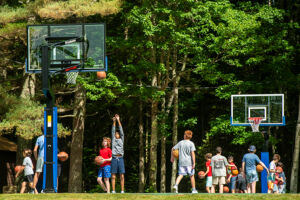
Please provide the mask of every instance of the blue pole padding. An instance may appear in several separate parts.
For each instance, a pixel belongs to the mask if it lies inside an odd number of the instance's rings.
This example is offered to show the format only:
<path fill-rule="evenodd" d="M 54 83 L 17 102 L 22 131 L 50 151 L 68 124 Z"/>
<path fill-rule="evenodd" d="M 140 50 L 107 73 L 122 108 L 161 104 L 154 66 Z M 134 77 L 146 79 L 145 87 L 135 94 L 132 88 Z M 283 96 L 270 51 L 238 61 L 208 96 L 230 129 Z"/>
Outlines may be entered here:
<path fill-rule="evenodd" d="M 47 112 L 45 107 L 44 110 L 44 161 L 46 160 L 46 143 L 47 127 Z M 46 165 L 44 162 L 43 172 L 43 185 L 42 189 L 45 190 L 46 184 Z"/>
<path fill-rule="evenodd" d="M 54 160 L 53 169 L 53 186 L 56 193 L 57 191 L 57 107 L 53 107 L 53 162 Z"/>
<path fill-rule="evenodd" d="M 264 169 L 261 173 L 261 193 L 267 193 L 268 191 L 267 176 L 267 171 Z M 269 168 L 269 152 L 261 152 L 261 160 L 266 166 L 267 167 Z"/>

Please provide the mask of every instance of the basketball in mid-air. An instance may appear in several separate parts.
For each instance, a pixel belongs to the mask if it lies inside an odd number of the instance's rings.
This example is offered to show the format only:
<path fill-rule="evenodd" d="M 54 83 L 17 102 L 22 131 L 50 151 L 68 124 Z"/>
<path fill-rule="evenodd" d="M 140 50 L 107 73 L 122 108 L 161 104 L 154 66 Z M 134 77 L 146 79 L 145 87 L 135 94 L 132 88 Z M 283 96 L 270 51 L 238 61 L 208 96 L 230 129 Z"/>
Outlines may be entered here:
<path fill-rule="evenodd" d="M 237 169 L 233 169 L 232 171 L 232 175 L 234 175 L 235 176 L 239 174 L 237 173 L 239 173 Z"/>
<path fill-rule="evenodd" d="M 205 172 L 203 171 L 199 171 L 198 173 L 198 177 L 201 179 L 205 178 Z"/>
<path fill-rule="evenodd" d="M 15 173 L 16 173 L 21 170 L 22 166 L 18 165 L 16 167 L 15 165 L 14 171 L 15 169 Z"/>
<path fill-rule="evenodd" d="M 172 151 L 173 156 L 177 159 L 179 158 L 179 151 L 180 150 L 176 149 Z"/>
<path fill-rule="evenodd" d="M 256 167 L 257 172 L 262 172 L 264 168 L 263 167 L 262 165 L 258 164 Z"/>
<path fill-rule="evenodd" d="M 94 160 L 96 165 L 102 165 L 104 163 L 104 159 L 100 156 L 97 156 L 97 158 L 96 156 Z"/>
<path fill-rule="evenodd" d="M 60 161 L 64 162 L 65 161 L 68 159 L 68 154 L 65 152 L 60 152 L 58 155 L 60 156 L 58 157 Z"/>
<path fill-rule="evenodd" d="M 223 192 L 226 193 L 230 192 L 229 191 L 229 187 L 228 186 L 224 186 L 223 188 Z"/>
<path fill-rule="evenodd" d="M 102 80 L 106 78 L 106 72 L 104 71 L 98 71 L 97 74 L 97 78 L 100 80 Z"/>

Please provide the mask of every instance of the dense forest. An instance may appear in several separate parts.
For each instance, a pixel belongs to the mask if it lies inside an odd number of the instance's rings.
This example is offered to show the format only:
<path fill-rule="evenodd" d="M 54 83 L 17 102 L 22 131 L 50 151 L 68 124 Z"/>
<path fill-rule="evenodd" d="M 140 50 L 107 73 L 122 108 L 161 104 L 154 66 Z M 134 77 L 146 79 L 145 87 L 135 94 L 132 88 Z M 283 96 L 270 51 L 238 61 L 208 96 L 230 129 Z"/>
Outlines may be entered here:
<path fill-rule="evenodd" d="M 25 74 L 25 60 L 27 53 L 26 26 L 32 24 L 106 23 L 106 48 L 108 60 L 107 78 L 97 82 L 96 73 L 80 73 L 76 85 L 68 85 L 63 74 L 52 77 L 51 83 L 55 96 L 55 105 L 58 109 L 59 125 L 58 129 L 60 149 L 69 153 L 70 159 L 62 165 L 62 174 L 59 181 L 59 192 L 103 192 L 97 182 L 97 167 L 93 162 L 101 146 L 102 138 L 111 136 L 112 118 L 117 112 L 120 116 L 125 134 L 125 192 L 170 192 L 177 173 L 177 163 L 170 163 L 170 151 L 173 145 L 182 140 L 184 131 L 188 129 L 194 131 L 192 140 L 196 146 L 196 171 L 205 170 L 205 153 L 214 153 L 216 146 L 221 146 L 226 157 L 232 155 L 238 167 L 250 144 L 256 145 L 258 156 L 262 150 L 264 141 L 261 133 L 253 133 L 249 127 L 230 127 L 230 96 L 234 94 L 264 94 L 281 93 L 285 95 L 285 105 L 286 127 L 260 127 L 268 132 L 270 140 L 269 151 L 271 156 L 276 153 L 280 154 L 287 180 L 287 192 L 299 192 L 300 108 L 300 43 L 299 32 L 300 0 L 160 0 L 156 1 L 150 0 L 135 1 L 131 0 L 0 0 L 0 135 L 16 143 L 18 147 L 16 158 L 17 165 L 21 163 L 22 157 L 21 153 L 24 148 L 33 148 L 36 138 L 41 134 L 40 127 L 43 122 L 43 108 L 46 102 L 41 89 L 41 74 Z M 196 178 L 196 186 L 199 192 L 205 192 L 205 181 Z M 187 177 L 180 186 L 180 191 L 190 192 L 189 181 Z"/>

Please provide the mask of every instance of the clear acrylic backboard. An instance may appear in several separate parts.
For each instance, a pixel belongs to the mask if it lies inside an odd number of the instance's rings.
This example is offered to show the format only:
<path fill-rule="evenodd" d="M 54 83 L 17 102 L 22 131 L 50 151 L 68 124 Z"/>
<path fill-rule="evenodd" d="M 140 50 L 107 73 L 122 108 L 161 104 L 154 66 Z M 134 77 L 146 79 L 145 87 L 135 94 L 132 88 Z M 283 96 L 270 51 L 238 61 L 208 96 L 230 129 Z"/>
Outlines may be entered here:
<path fill-rule="evenodd" d="M 284 105 L 284 94 L 247 94 L 243 95 L 231 95 L 231 116 L 230 121 L 232 126 L 250 126 L 249 118 L 262 118 L 260 126 L 285 126 Z"/>

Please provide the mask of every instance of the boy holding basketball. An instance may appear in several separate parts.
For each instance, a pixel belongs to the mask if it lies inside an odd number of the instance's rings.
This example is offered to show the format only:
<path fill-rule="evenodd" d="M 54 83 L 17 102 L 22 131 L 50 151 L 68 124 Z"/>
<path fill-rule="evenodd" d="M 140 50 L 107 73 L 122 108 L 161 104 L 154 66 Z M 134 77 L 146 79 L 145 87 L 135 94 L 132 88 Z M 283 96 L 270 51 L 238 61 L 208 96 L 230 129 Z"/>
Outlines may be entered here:
<path fill-rule="evenodd" d="M 264 164 L 258 157 L 255 153 L 256 151 L 256 147 L 253 145 L 251 145 L 248 150 L 250 152 L 243 156 L 242 164 L 242 168 L 243 170 L 246 174 L 247 185 L 248 193 L 256 193 L 256 183 L 258 180 L 258 175 L 256 170 L 256 166 L 258 163 L 264 167 L 267 171 L 268 174 L 269 172 L 267 168 Z"/>
<path fill-rule="evenodd" d="M 36 189 L 33 184 L 34 174 L 33 167 L 34 169 L 33 164 L 31 158 L 32 151 L 29 149 L 25 149 L 23 152 L 24 159 L 23 162 L 23 167 L 19 170 L 15 176 L 17 178 L 21 172 L 23 172 L 24 169 L 25 180 L 22 184 L 22 186 L 20 192 L 20 193 L 24 193 L 24 192 L 26 188 L 26 183 L 29 183 L 30 189 L 31 187 L 31 192 L 29 193 L 38 193 Z"/>
<path fill-rule="evenodd" d="M 211 193 L 212 181 L 212 171 L 211 162 L 212 154 L 210 153 L 206 153 L 205 157 L 206 161 L 206 167 L 207 169 L 204 176 L 208 175 L 207 176 L 206 181 L 206 191 L 209 193 Z"/>
<path fill-rule="evenodd" d="M 124 134 L 119 115 L 117 114 L 113 117 L 112 136 L 112 159 L 111 163 L 112 181 L 112 193 L 116 193 L 115 188 L 116 174 L 120 174 L 121 193 L 124 193 L 124 186 L 125 180 L 124 176 L 125 172 L 125 168 L 123 156 L 124 156 Z M 116 122 L 118 123 L 119 127 L 119 131 L 116 131 Z"/>
<path fill-rule="evenodd" d="M 194 174 L 195 172 L 195 153 L 196 149 L 194 143 L 190 140 L 192 137 L 192 131 L 188 130 L 187 129 L 184 133 L 184 140 L 181 141 L 174 146 L 171 151 L 171 162 L 174 162 L 174 157 L 172 153 L 173 150 L 179 150 L 178 176 L 176 180 L 175 184 L 173 188 L 177 194 L 178 192 L 178 186 L 184 175 L 189 175 L 190 177 L 192 189 L 192 193 L 198 193 L 196 189 L 195 182 Z"/>
<path fill-rule="evenodd" d="M 268 178 L 268 193 L 272 193 L 274 188 L 275 178 L 276 169 L 276 165 L 280 159 L 280 155 L 278 154 L 274 154 L 273 156 L 273 160 L 270 162 L 269 167 L 269 173 L 270 171 Z"/>
<path fill-rule="evenodd" d="M 228 161 L 231 166 L 229 168 L 228 166 L 227 175 L 228 173 L 227 183 L 229 183 L 229 188 L 231 192 L 231 193 L 235 193 L 236 186 L 237 174 L 233 174 L 233 170 L 236 170 L 237 168 L 234 163 L 234 161 L 233 163 L 234 159 L 233 156 L 229 156 L 228 159 Z"/>
<path fill-rule="evenodd" d="M 110 187 L 109 178 L 111 178 L 111 165 L 110 167 L 112 156 L 112 152 L 110 148 L 111 144 L 111 139 L 107 137 L 104 137 L 102 143 L 102 149 L 100 149 L 99 154 L 103 159 L 104 163 L 100 165 L 100 168 L 98 172 L 98 176 L 97 181 L 102 188 L 105 192 L 110 193 Z M 104 178 L 105 185 L 104 183 L 103 183 L 102 178 Z"/>

